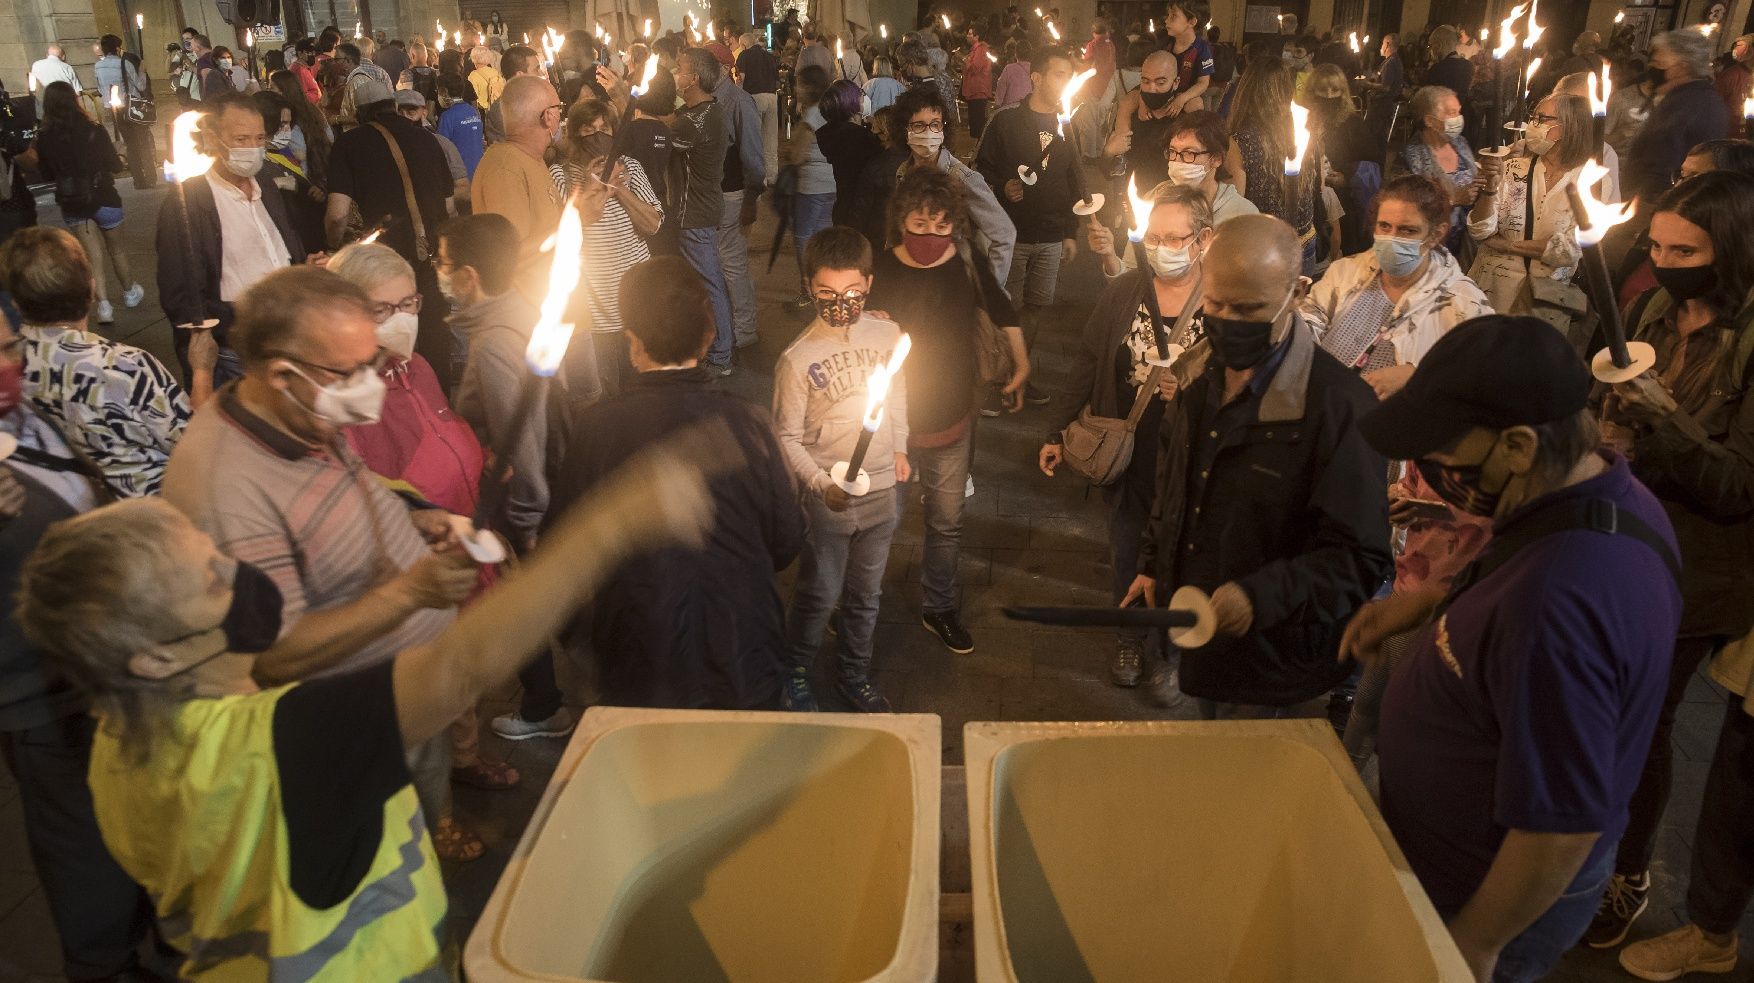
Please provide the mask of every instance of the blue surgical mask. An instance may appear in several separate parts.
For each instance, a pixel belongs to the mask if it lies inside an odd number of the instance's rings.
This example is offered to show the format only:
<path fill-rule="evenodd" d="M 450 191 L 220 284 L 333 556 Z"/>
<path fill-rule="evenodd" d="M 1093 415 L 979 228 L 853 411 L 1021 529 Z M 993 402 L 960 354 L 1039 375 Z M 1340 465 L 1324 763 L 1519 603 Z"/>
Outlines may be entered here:
<path fill-rule="evenodd" d="M 1375 238 L 1373 249 L 1381 269 L 1390 276 L 1403 277 L 1411 274 L 1419 265 L 1423 258 L 1424 244 L 1422 240 L 1379 235 Z"/>

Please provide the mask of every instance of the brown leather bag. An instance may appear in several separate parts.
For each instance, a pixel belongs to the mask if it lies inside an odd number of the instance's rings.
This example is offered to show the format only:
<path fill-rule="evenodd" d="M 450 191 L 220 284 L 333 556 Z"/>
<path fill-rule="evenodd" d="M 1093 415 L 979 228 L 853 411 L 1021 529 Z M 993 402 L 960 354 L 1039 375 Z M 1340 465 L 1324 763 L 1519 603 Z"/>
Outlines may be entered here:
<path fill-rule="evenodd" d="M 1079 417 L 1063 431 L 1062 459 L 1064 464 L 1094 485 L 1107 486 L 1119 480 L 1129 466 L 1135 447 L 1135 436 L 1138 423 L 1156 391 L 1162 374 L 1170 369 L 1155 365 L 1144 384 L 1140 387 L 1127 418 L 1113 418 L 1096 415 L 1088 404 L 1081 411 Z M 1197 285 L 1189 296 L 1169 333 L 1170 341 L 1178 343 L 1202 298 L 1202 291 Z M 1148 281 L 1145 288 L 1151 291 L 1155 287 Z"/>

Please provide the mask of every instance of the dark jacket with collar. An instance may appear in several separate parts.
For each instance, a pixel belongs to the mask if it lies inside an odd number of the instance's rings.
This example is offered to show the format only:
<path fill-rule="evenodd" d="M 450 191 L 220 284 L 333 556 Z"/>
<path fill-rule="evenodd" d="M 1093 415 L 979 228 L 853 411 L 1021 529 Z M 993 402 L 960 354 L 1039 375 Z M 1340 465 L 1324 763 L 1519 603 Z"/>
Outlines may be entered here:
<path fill-rule="evenodd" d="M 1690 149 L 1703 142 L 1726 137 L 1727 124 L 1722 103 L 1710 79 L 1700 78 L 1683 83 L 1663 96 L 1647 122 L 1634 139 L 1622 163 L 1621 194 L 1626 202 L 1642 196 L 1649 202 L 1668 190 Z"/>
<path fill-rule="evenodd" d="M 224 250 L 222 232 L 212 187 L 205 174 L 174 187 L 162 200 L 156 230 L 157 284 L 161 306 L 173 326 L 217 318 L 216 337 L 223 345 L 234 316 L 232 304 L 219 299 Z M 278 189 L 258 176 L 255 180 L 263 206 L 284 241 L 292 264 L 304 262 L 306 251 L 291 222 Z M 179 340 L 179 361 L 187 341 Z"/>
<path fill-rule="evenodd" d="M 803 546 L 805 527 L 799 492 L 766 411 L 717 387 L 704 369 L 638 373 L 619 396 L 595 404 L 579 414 L 563 464 L 552 485 L 548 522 L 552 522 L 629 458 L 673 434 L 712 419 L 727 425 L 743 461 L 709 482 L 714 513 L 705 548 L 670 547 L 629 557 L 607 582 L 579 627 L 588 627 L 600 665 L 602 703 L 665 708 L 778 709 L 785 662 L 784 614 L 775 575 L 791 563 Z"/>
<path fill-rule="evenodd" d="M 1233 580 L 1248 594 L 1253 606 L 1253 626 L 1243 638 L 1217 636 L 1207 647 L 1182 653 L 1181 685 L 1189 695 L 1224 702 L 1285 706 L 1320 696 L 1347 676 L 1352 668 L 1335 660 L 1340 636 L 1348 619 L 1392 573 L 1384 458 L 1365 443 L 1355 421 L 1377 403 L 1369 386 L 1316 345 L 1311 330 L 1297 315 L 1286 354 L 1258 401 L 1252 420 L 1220 447 L 1208 476 L 1191 473 L 1192 423 L 1214 388 L 1224 386 L 1224 367 L 1215 360 L 1170 404 L 1162 427 L 1158 461 L 1158 492 L 1141 546 L 1139 571 L 1157 577 L 1160 597 L 1189 584 L 1210 592 Z M 1220 576 L 1185 578 L 1183 566 L 1194 552 L 1215 553 Z"/>

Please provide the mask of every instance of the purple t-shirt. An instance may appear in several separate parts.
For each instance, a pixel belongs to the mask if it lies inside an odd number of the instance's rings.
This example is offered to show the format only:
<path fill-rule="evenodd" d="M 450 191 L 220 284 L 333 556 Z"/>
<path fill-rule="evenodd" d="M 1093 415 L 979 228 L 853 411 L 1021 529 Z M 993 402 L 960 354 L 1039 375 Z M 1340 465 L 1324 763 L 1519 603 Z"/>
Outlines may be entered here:
<path fill-rule="evenodd" d="M 1627 823 L 1627 806 L 1645 763 L 1666 683 L 1682 606 L 1679 589 L 1662 556 L 1633 536 L 1578 529 L 1537 538 L 1457 598 L 1394 673 L 1384 698 L 1379 739 L 1383 815 L 1437 910 L 1447 918 L 1476 892 L 1509 829 L 1557 833 L 1601 832 L 1590 861 L 1614 849 Z M 1611 465 L 1605 473 L 1530 504 L 1572 497 L 1608 499 L 1658 532 L 1675 549 L 1672 528 L 1656 497 L 1633 477 L 1624 457 L 1605 451 Z M 1495 537 L 1510 536 L 1527 506 L 1495 526 Z"/>

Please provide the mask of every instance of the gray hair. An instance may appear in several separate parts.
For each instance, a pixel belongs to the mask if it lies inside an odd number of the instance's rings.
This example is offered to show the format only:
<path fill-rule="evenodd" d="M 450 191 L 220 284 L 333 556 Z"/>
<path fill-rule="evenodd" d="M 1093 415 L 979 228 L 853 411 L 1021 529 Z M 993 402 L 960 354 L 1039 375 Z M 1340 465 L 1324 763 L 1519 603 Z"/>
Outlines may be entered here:
<path fill-rule="evenodd" d="M 414 272 L 410 264 L 390 247 L 379 242 L 356 242 L 341 249 L 327 262 L 327 268 L 367 292 L 382 284 L 399 277 L 414 278 Z"/>
<path fill-rule="evenodd" d="M 276 270 L 255 283 L 237 300 L 230 340 L 246 370 L 253 369 L 286 352 L 306 334 L 310 318 L 346 311 L 366 317 L 370 305 L 363 291 L 352 282 L 327 269 L 302 264 Z"/>
<path fill-rule="evenodd" d="M 1449 25 L 1440 25 L 1432 30 L 1428 37 L 1428 44 L 1437 53 L 1440 58 L 1455 52 L 1460 45 L 1460 33 L 1458 29 Z"/>
<path fill-rule="evenodd" d="M 1653 41 L 1653 47 L 1665 48 L 1683 64 L 1693 78 L 1710 77 L 1713 52 L 1713 41 L 1697 29 L 1687 28 L 1667 32 L 1660 35 Z"/>
<path fill-rule="evenodd" d="M 680 61 L 685 67 L 687 71 L 697 76 L 699 88 L 710 93 L 718 84 L 721 74 L 721 65 L 711 53 L 701 48 L 687 48 L 682 54 Z"/>
<path fill-rule="evenodd" d="M 498 56 L 490 49 L 482 44 L 471 47 L 469 54 L 470 60 L 476 67 L 491 66 L 497 66 Z"/>
<path fill-rule="evenodd" d="M 1169 181 L 1164 181 L 1155 186 L 1146 196 L 1152 201 L 1152 211 L 1164 206 L 1179 205 L 1187 211 L 1194 234 L 1214 227 L 1212 209 L 1203 191 L 1196 187 L 1182 186 Z"/>
<path fill-rule="evenodd" d="M 1409 115 L 1420 128 L 1424 126 L 1424 116 L 1436 114 L 1438 104 L 1445 96 L 1456 98 L 1454 91 L 1444 86 L 1428 85 L 1416 90 L 1408 104 Z"/>
<path fill-rule="evenodd" d="M 155 732 L 166 722 L 182 694 L 172 688 L 184 683 L 138 677 L 129 670 L 130 657 L 159 646 L 163 638 L 185 630 L 169 616 L 165 585 L 178 582 L 166 567 L 170 543 L 190 523 L 175 507 L 156 497 L 125 500 L 56 524 L 42 536 L 20 574 L 15 618 L 27 637 L 43 654 L 51 669 L 70 681 L 89 698 L 131 758 L 145 759 Z"/>

